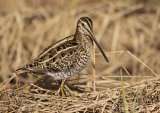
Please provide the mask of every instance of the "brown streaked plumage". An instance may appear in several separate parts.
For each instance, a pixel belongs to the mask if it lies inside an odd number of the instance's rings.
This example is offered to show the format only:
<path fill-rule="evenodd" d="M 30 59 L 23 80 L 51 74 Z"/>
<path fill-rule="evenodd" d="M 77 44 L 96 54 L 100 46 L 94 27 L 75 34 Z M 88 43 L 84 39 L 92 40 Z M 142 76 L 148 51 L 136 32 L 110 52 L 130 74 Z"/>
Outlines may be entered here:
<path fill-rule="evenodd" d="M 16 72 L 18 74 L 22 72 L 27 72 L 36 74 L 47 75 L 52 77 L 55 79 L 59 80 L 63 80 L 63 86 L 65 79 L 69 78 L 69 77 L 77 74 L 85 68 L 86 66 L 91 60 L 93 46 L 93 42 L 95 42 L 95 43 L 101 52 L 107 62 L 109 62 L 106 55 L 105 54 L 102 49 L 98 44 L 93 34 L 93 23 L 91 19 L 87 17 L 82 17 L 78 20 L 77 25 L 77 26 L 75 34 L 65 38 L 61 40 L 56 43 L 52 44 L 47 48 L 36 58 L 32 61 L 21 68 L 17 69 Z"/>

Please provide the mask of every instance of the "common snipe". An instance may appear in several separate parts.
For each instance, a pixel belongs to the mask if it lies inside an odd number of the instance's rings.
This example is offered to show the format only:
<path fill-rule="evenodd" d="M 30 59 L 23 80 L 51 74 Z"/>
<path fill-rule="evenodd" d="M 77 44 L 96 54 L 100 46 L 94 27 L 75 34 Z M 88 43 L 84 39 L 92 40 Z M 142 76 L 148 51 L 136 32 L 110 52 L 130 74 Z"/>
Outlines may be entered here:
<path fill-rule="evenodd" d="M 82 71 L 91 60 L 93 45 L 93 43 L 94 41 L 100 51 L 107 62 L 109 62 L 107 57 L 102 49 L 97 42 L 93 34 L 93 23 L 91 19 L 87 17 L 82 17 L 78 20 L 77 25 L 77 27 L 74 35 L 72 35 L 63 39 L 56 43 L 52 44 L 47 48 L 36 58 L 35 59 L 24 66 L 23 67 L 16 70 L 16 74 L 19 74 L 25 72 L 37 74 L 50 76 L 57 80 L 62 80 L 61 87 L 60 85 L 59 92 L 60 90 L 63 94 L 65 88 L 68 90 L 67 86 L 64 84 L 65 80 L 71 76 L 72 76 L 79 73 L 81 71 Z"/>

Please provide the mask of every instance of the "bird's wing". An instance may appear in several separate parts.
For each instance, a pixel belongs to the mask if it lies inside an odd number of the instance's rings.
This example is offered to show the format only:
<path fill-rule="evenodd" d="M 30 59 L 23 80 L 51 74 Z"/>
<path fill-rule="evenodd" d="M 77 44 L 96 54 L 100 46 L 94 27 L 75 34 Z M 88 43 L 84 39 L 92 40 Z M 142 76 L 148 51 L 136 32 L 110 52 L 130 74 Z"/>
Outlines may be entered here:
<path fill-rule="evenodd" d="M 59 72 L 63 70 L 68 68 L 72 63 L 67 61 L 69 58 L 73 58 L 73 55 L 71 54 L 74 54 L 76 50 L 78 44 L 74 39 L 74 35 L 68 37 L 64 39 L 63 39 L 58 42 L 54 44 L 52 44 L 48 47 L 35 59 L 23 67 L 25 69 L 29 71 L 29 72 L 38 73 L 43 73 L 41 74 L 48 72 Z M 71 55 L 72 57 L 70 57 Z M 73 59 L 70 59 L 71 60 Z"/>
<path fill-rule="evenodd" d="M 45 58 L 45 56 L 49 56 L 49 54 L 53 54 L 51 55 L 58 54 L 56 53 L 60 51 L 64 48 L 66 48 L 69 43 L 70 42 L 74 39 L 74 35 L 72 35 L 70 36 L 65 38 L 55 43 L 53 43 L 43 50 L 42 52 L 38 57 L 39 60 Z"/>

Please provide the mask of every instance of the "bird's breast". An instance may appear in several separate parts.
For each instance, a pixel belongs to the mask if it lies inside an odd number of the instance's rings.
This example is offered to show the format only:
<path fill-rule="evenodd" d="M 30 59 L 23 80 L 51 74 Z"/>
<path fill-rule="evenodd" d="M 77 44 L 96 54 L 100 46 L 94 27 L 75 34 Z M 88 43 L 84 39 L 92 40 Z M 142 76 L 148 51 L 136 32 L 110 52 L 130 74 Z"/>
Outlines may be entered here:
<path fill-rule="evenodd" d="M 54 66 L 52 67 L 55 67 L 59 68 L 60 71 L 56 72 L 57 73 L 49 72 L 48 75 L 54 75 L 52 76 L 56 79 L 65 79 L 71 76 L 75 75 L 79 73 L 90 63 L 92 56 L 92 46 L 88 46 L 90 45 L 86 46 L 87 47 L 89 48 L 85 48 L 82 46 L 77 46 L 77 49 L 76 47 L 74 53 L 72 49 L 72 52 L 68 52 L 68 54 L 65 58 L 65 56 L 55 63 L 53 63 Z"/>

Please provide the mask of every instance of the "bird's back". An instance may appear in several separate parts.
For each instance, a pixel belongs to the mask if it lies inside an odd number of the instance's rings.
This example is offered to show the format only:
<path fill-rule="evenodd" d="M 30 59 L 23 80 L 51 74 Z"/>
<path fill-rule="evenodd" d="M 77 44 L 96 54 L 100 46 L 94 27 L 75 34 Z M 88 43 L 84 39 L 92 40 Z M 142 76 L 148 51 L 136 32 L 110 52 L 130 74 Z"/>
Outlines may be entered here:
<path fill-rule="evenodd" d="M 34 60 L 23 67 L 25 69 L 28 71 L 33 73 L 44 74 L 51 76 L 56 79 L 65 79 L 69 77 L 78 73 L 85 68 L 85 67 L 89 62 L 91 58 L 91 52 L 92 44 L 91 44 L 88 42 L 85 43 L 77 41 L 74 35 L 73 35 L 63 39 L 58 42 L 54 44 L 52 44 L 47 48 Z M 86 45 L 87 44 L 89 45 Z"/>

